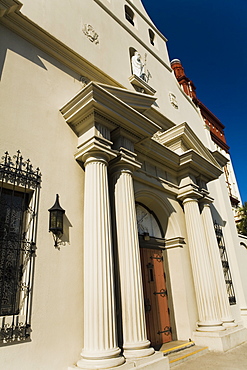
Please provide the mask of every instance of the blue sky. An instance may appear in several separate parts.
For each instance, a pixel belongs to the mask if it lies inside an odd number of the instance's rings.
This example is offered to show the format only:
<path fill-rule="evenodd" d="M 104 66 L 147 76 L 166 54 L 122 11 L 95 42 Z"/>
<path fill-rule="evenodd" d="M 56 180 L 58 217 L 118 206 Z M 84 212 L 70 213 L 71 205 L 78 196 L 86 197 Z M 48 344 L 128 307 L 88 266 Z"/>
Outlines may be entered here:
<path fill-rule="evenodd" d="M 160 0 L 141 0 L 154 24 L 169 39 L 167 43 L 170 59 L 177 58 L 181 60 L 186 74 L 195 84 L 198 98 L 218 117 L 225 126 L 225 132 L 237 178 L 243 202 L 247 200 L 247 167 L 246 163 L 247 155 L 247 64 L 247 0 L 178 0 L 174 1 Z"/>

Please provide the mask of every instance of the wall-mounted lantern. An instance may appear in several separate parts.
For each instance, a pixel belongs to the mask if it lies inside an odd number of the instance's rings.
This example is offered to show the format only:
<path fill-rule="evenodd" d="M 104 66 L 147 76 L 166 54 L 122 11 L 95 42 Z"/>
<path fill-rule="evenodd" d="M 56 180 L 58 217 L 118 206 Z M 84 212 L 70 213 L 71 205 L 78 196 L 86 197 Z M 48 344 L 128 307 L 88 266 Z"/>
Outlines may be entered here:
<path fill-rule="evenodd" d="M 54 240 L 54 246 L 57 247 L 61 242 L 59 240 L 63 234 L 63 216 L 65 212 L 65 210 L 60 206 L 59 201 L 59 196 L 58 193 L 56 196 L 56 200 L 53 206 L 48 211 L 50 212 L 49 225 L 49 232 L 52 232 Z"/>

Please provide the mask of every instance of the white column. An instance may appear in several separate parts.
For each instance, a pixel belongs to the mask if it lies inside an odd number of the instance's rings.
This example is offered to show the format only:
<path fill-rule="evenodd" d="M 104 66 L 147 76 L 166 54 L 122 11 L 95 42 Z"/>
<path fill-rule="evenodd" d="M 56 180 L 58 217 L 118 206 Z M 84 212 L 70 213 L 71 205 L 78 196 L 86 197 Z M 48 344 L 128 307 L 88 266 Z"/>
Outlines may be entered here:
<path fill-rule="evenodd" d="M 125 359 L 120 355 L 120 350 L 117 345 L 116 338 L 115 306 L 113 276 L 111 229 L 108 188 L 107 169 L 107 156 L 100 153 L 87 154 L 85 162 L 84 222 L 84 347 L 81 354 L 83 358 L 77 362 L 77 367 L 85 369 L 103 369 L 117 366 L 123 363 Z"/>
<path fill-rule="evenodd" d="M 205 237 L 204 229 L 197 199 L 192 197 L 183 200 L 184 209 L 191 261 L 197 303 L 199 319 L 197 330 L 200 331 L 214 331 L 225 330 L 220 319 L 217 295 L 212 275 L 213 274 L 210 263 Z"/>
<path fill-rule="evenodd" d="M 114 194 L 117 238 L 118 258 L 120 274 L 121 305 L 122 309 L 123 353 L 126 358 L 140 358 L 154 354 L 154 349 L 150 347 L 150 342 L 147 338 L 145 317 L 142 278 L 138 234 L 135 205 L 134 193 L 132 175 L 132 167 L 127 165 L 115 168 L 114 179 Z"/>
<path fill-rule="evenodd" d="M 202 217 L 207 241 L 207 245 L 210 259 L 212 268 L 214 275 L 214 279 L 216 286 L 218 295 L 218 299 L 220 312 L 220 316 L 224 326 L 237 326 L 234 322 L 231 314 L 229 301 L 228 299 L 226 287 L 220 255 L 214 227 L 211 213 L 209 200 L 204 200 L 202 204 Z"/>

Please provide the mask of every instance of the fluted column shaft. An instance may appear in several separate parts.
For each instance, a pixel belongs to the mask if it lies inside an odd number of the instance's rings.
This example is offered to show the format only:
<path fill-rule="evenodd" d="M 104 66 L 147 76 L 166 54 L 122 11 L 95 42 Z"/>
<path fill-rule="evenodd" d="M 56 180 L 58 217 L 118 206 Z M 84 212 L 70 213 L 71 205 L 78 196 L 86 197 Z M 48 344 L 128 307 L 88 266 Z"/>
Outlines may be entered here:
<path fill-rule="evenodd" d="M 145 316 L 142 279 L 138 235 L 134 194 L 132 174 L 131 167 L 125 166 L 123 167 L 119 166 L 113 176 L 116 224 L 117 240 L 120 275 L 121 303 L 122 307 L 122 318 L 123 342 L 124 356 L 127 358 L 136 358 L 148 356 L 154 353 L 154 349 L 150 347 L 150 342 L 147 338 Z"/>
<path fill-rule="evenodd" d="M 197 199 L 190 197 L 192 198 L 187 198 L 183 201 L 188 238 L 192 269 L 193 276 L 198 310 L 199 319 L 197 331 L 213 331 L 224 330 L 222 323 L 219 317 L 219 311 L 216 290 L 212 278 L 212 271 L 208 254 L 205 236 L 204 229 Z"/>
<path fill-rule="evenodd" d="M 233 319 L 231 314 L 229 302 L 227 294 L 225 281 L 223 272 L 222 265 L 220 258 L 219 249 L 217 241 L 210 208 L 210 203 L 206 202 L 202 202 L 202 217 L 207 241 L 207 245 L 210 259 L 212 268 L 214 275 L 214 279 L 216 286 L 218 295 L 218 299 L 220 312 L 220 316 L 224 326 L 236 326 Z"/>
<path fill-rule="evenodd" d="M 113 367 L 124 363 L 124 358 L 119 356 L 120 350 L 117 345 L 116 338 L 115 306 L 114 295 L 112 253 L 111 229 L 108 188 L 107 167 L 107 157 L 100 153 L 86 155 L 85 166 L 85 182 L 84 205 L 84 347 L 81 354 L 83 358 L 77 362 L 77 366 L 81 368 L 88 368 L 92 369 Z"/>

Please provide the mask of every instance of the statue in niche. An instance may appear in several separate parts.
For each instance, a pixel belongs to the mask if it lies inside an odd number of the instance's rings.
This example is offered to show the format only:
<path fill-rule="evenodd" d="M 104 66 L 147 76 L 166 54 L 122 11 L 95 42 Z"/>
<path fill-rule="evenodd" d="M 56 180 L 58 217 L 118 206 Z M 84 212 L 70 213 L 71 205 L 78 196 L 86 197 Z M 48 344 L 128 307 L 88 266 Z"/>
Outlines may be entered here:
<path fill-rule="evenodd" d="M 133 74 L 134 74 L 139 77 L 142 78 L 141 76 L 143 75 L 144 71 L 144 65 L 141 60 L 141 56 L 139 52 L 135 51 L 135 52 L 131 59 L 132 65 L 132 70 Z"/>
<path fill-rule="evenodd" d="M 150 72 L 147 69 L 147 73 L 145 73 L 145 69 L 146 63 L 147 54 L 145 54 L 145 61 L 144 63 L 142 62 L 140 53 L 137 51 L 135 51 L 134 54 L 131 59 L 132 69 L 132 73 L 138 77 L 139 77 L 145 81 L 145 82 L 149 82 L 148 81 L 151 76 Z"/>

